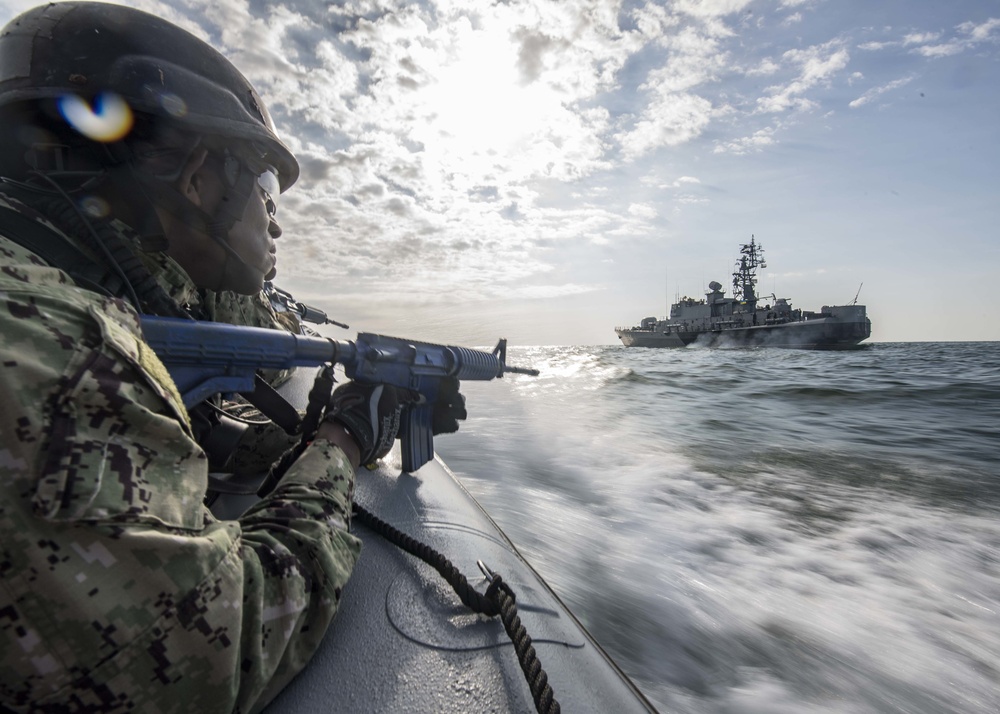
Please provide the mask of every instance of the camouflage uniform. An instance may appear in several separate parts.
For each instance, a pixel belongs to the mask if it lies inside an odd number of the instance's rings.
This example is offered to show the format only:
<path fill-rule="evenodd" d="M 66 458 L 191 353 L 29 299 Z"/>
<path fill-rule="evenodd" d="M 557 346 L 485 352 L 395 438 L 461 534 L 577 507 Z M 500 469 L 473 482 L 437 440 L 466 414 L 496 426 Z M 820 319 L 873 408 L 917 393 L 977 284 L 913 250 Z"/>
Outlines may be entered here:
<path fill-rule="evenodd" d="M 287 433 L 236 394 L 234 399 L 221 402 L 221 410 L 247 424 L 238 440 L 232 447 L 228 461 L 220 469 L 233 474 L 260 475 L 259 484 L 271 465 L 298 442 L 298 437 Z M 291 313 L 278 314 L 261 291 L 251 297 L 228 291 L 217 292 L 203 289 L 200 293 L 202 310 L 208 320 L 230 324 L 281 330 L 299 334 L 299 324 Z M 257 370 L 263 379 L 276 388 L 289 380 L 294 372 L 293 368 L 284 370 L 270 369 Z"/>
<path fill-rule="evenodd" d="M 260 710 L 306 663 L 322 639 L 359 552 L 359 543 L 347 530 L 355 475 L 341 449 L 317 439 L 292 467 L 276 490 L 236 521 L 219 521 L 201 504 L 207 481 L 207 460 L 192 436 L 186 412 L 163 365 L 142 340 L 136 313 L 123 302 L 77 288 L 62 271 L 46 266 L 37 256 L 6 238 L 0 225 L 0 436 L 0 703 L 16 711 L 250 712 Z M 143 256 L 176 283 L 170 291 L 183 302 L 197 299 L 193 286 L 165 254 Z M 30 212 L 0 196 L 0 203 Z"/>
<path fill-rule="evenodd" d="M 262 291 L 252 296 L 247 296 L 229 291 L 217 292 L 203 289 L 202 297 L 209 320 L 234 324 L 285 330 L 294 333 L 300 333 L 301 323 L 292 312 L 277 312 Z"/>
<path fill-rule="evenodd" d="M 289 312 L 277 313 L 261 291 L 251 297 L 228 291 L 219 292 L 204 290 L 201 294 L 202 304 L 207 320 L 237 325 L 283 330 L 300 335 L 300 324 L 293 314 Z M 267 382 L 276 387 L 288 380 L 294 370 L 259 370 Z"/>

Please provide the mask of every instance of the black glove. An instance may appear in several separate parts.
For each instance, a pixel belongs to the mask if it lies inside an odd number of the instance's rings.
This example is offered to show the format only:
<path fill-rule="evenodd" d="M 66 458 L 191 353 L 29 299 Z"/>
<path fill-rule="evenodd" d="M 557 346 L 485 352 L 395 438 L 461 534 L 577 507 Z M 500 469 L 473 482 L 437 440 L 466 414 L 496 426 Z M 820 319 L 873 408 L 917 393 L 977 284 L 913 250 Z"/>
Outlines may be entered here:
<path fill-rule="evenodd" d="M 402 407 L 399 392 L 390 385 L 349 382 L 334 390 L 327 408 L 325 419 L 341 423 L 349 432 L 359 446 L 361 465 L 367 466 L 388 453 L 398 432 Z"/>
<path fill-rule="evenodd" d="M 467 419 L 467 413 L 465 405 L 465 398 L 459 391 L 460 384 L 459 380 L 453 377 L 449 377 L 442 380 L 437 400 L 434 405 L 432 416 L 432 431 L 433 435 L 456 432 L 459 428 L 458 421 Z"/>

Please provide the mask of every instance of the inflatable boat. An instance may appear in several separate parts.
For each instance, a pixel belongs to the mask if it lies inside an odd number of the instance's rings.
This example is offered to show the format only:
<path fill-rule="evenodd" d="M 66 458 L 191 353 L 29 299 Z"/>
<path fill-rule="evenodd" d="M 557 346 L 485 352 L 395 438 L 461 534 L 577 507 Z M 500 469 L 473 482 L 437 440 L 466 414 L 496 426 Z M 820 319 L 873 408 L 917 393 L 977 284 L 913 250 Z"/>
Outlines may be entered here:
<path fill-rule="evenodd" d="M 471 611 L 434 567 L 394 545 L 376 529 L 355 516 L 351 530 L 363 541 L 363 548 L 331 627 L 312 661 L 266 709 L 267 714 L 298 712 L 542 712 L 501 616 L 490 617 Z M 439 457 L 411 473 L 402 472 L 398 445 L 375 471 L 362 471 L 357 478 L 355 502 L 385 522 L 447 558 L 478 592 L 485 592 L 496 573 L 516 596 L 516 613 L 551 687 L 553 702 L 545 711 L 618 713 L 655 711 L 654 707 L 587 631 Z M 234 517 L 252 503 L 253 497 L 227 495 L 212 507 L 218 516 Z M 312 380 L 297 378 L 280 390 L 293 403 L 301 403 Z"/>

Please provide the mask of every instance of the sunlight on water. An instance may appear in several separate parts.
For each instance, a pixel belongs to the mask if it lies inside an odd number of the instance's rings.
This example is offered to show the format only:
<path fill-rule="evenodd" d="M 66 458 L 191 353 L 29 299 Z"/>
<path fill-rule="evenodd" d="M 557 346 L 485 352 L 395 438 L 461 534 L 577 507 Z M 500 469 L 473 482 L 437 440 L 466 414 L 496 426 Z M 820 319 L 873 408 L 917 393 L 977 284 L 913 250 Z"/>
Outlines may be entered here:
<path fill-rule="evenodd" d="M 521 348 L 511 360 L 541 370 L 541 376 L 465 385 L 470 417 L 458 434 L 438 440 L 442 456 L 614 657 L 665 712 L 992 712 L 1000 709 L 1000 615 L 1000 490 L 996 470 L 1000 438 L 982 425 L 1000 423 L 999 349 L 987 360 L 981 348 L 899 345 L 841 354 L 782 351 L 634 350 L 619 348 Z"/>

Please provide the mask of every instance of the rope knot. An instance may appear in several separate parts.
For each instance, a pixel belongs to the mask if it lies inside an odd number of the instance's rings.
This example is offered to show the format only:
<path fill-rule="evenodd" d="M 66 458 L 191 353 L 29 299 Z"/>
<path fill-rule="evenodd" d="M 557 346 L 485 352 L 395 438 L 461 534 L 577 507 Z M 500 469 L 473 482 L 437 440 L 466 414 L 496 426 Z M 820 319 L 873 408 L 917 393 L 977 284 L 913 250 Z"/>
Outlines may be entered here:
<path fill-rule="evenodd" d="M 493 572 L 490 584 L 485 593 L 484 597 L 488 600 L 499 605 L 500 601 L 499 592 L 503 592 L 514 602 L 516 602 L 516 595 L 512 589 L 503 580 L 500 574 Z"/>

